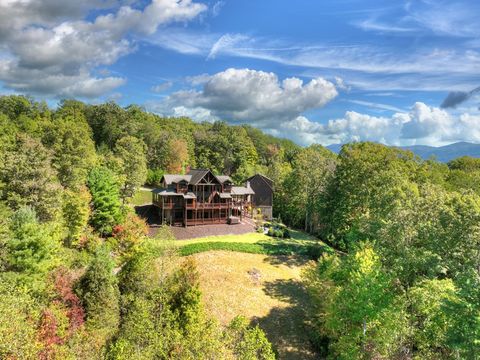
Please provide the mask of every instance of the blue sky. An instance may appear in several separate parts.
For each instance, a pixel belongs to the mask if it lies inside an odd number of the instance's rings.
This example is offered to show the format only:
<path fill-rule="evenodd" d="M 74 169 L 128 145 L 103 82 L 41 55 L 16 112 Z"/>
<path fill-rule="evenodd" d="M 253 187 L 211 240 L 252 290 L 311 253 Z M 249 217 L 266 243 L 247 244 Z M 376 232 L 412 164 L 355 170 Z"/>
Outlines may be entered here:
<path fill-rule="evenodd" d="M 114 100 L 125 106 L 132 103 L 140 104 L 150 111 L 169 116 L 189 116 L 198 121 L 222 120 L 235 124 L 248 123 L 274 135 L 286 137 L 304 145 L 316 142 L 325 144 L 370 140 L 396 145 L 424 144 L 441 145 L 459 141 L 480 142 L 480 91 L 475 91 L 480 85 L 480 2 L 429 0 L 406 1 L 300 0 L 201 1 L 179 0 L 85 0 L 78 4 L 56 0 L 2 0 L 0 4 L 0 93 L 26 93 L 54 104 L 61 98 L 74 97 L 93 103 Z M 449 94 L 454 101 L 443 102 Z"/>

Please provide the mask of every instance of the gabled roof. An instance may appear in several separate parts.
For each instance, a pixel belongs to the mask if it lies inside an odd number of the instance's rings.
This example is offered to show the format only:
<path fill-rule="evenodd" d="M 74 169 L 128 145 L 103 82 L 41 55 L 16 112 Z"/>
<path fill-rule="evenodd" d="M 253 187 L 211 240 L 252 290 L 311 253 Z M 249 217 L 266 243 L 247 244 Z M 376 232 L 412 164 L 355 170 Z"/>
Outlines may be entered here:
<path fill-rule="evenodd" d="M 191 177 L 190 182 L 191 184 L 196 185 L 209 171 L 210 170 L 202 169 L 191 169 L 188 173 Z"/>
<path fill-rule="evenodd" d="M 169 174 L 164 174 L 163 177 L 167 185 L 170 185 L 174 183 L 178 183 L 183 180 L 183 181 L 190 182 L 192 176 L 190 175 Z"/>
<path fill-rule="evenodd" d="M 251 188 L 240 186 L 233 186 L 231 190 L 231 194 L 234 195 L 253 195 L 256 193 Z"/>
<path fill-rule="evenodd" d="M 153 193 L 157 194 L 161 196 L 183 196 L 183 193 L 178 193 L 173 190 L 165 189 L 155 189 L 154 188 Z"/>
<path fill-rule="evenodd" d="M 255 177 L 260 177 L 273 191 L 273 180 L 261 174 L 257 173 L 246 180 L 247 181 L 249 181 Z"/>
<path fill-rule="evenodd" d="M 221 184 L 222 182 L 214 173 L 207 169 L 191 169 L 188 173 L 188 175 L 191 175 L 190 184 L 195 185 L 196 185 L 209 173 Z"/>
<path fill-rule="evenodd" d="M 154 188 L 153 193 L 160 195 L 159 196 L 169 197 L 167 196 L 180 196 L 184 198 L 185 199 L 196 199 L 196 195 L 192 192 L 187 192 L 186 194 L 182 193 L 178 193 L 174 190 L 166 189 L 155 189 Z"/>
<path fill-rule="evenodd" d="M 228 181 L 232 182 L 232 178 L 231 180 L 230 176 L 226 175 L 217 175 L 216 177 L 222 184 L 227 181 Z"/>

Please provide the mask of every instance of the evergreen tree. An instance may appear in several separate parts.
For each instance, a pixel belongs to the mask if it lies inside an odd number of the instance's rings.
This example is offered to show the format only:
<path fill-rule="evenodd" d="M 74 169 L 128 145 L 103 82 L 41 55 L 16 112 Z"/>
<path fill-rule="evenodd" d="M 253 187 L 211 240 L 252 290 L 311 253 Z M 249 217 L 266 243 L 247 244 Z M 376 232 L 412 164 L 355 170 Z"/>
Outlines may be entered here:
<path fill-rule="evenodd" d="M 113 173 L 108 169 L 104 167 L 97 167 L 92 170 L 89 175 L 87 181 L 92 197 L 92 214 L 90 220 L 93 227 L 100 233 L 105 235 L 111 233 L 114 225 L 119 224 L 122 220 L 122 210 L 119 193 L 118 184 Z"/>
<path fill-rule="evenodd" d="M 108 249 L 101 245 L 97 250 L 84 275 L 80 280 L 78 291 L 86 316 L 86 323 L 88 328 L 98 330 L 107 339 L 115 333 L 118 327 L 120 317 L 119 298 L 119 291 L 117 279 L 113 272 L 114 267 L 114 263 L 110 256 Z"/>
<path fill-rule="evenodd" d="M 60 247 L 60 238 L 57 226 L 53 223 L 39 223 L 34 210 L 28 207 L 25 207 L 18 210 L 14 213 L 10 224 L 11 228 L 11 237 L 6 244 L 9 269 L 29 275 L 42 276 L 55 265 L 55 257 Z"/>

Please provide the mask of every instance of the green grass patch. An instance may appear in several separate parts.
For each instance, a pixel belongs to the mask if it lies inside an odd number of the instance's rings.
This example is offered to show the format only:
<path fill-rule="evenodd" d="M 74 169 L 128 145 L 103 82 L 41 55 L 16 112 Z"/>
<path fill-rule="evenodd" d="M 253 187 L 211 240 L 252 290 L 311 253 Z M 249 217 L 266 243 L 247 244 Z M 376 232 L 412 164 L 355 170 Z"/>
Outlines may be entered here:
<path fill-rule="evenodd" d="M 191 243 L 180 247 L 179 251 L 182 256 L 186 256 L 202 252 L 217 250 L 269 255 L 301 255 L 306 256 L 314 260 L 318 259 L 324 252 L 332 252 L 331 248 L 326 245 L 320 243 L 302 244 L 279 240 L 274 241 L 250 243 L 240 242 L 223 242 L 219 241 Z"/>
<path fill-rule="evenodd" d="M 262 233 L 252 232 L 253 233 L 237 234 L 239 235 L 234 234 L 222 235 L 188 239 L 182 240 L 176 240 L 175 243 L 180 246 L 196 243 L 211 242 L 233 242 L 246 243 L 269 242 L 275 242 L 280 240 L 266 235 Z M 303 244 L 315 244 L 320 241 L 314 237 L 300 231 L 294 230 L 290 230 L 291 238 L 289 239 L 282 239 L 281 241 L 290 243 Z"/>
<path fill-rule="evenodd" d="M 135 194 L 131 200 L 131 204 L 135 206 L 138 206 L 152 203 L 152 191 L 148 190 L 139 189 Z"/>
<path fill-rule="evenodd" d="M 268 241 L 272 240 L 272 238 L 260 233 L 251 232 L 253 233 L 237 234 L 233 234 L 212 236 L 197 238 L 188 239 L 180 240 L 176 240 L 175 243 L 180 246 L 197 243 L 212 242 L 227 242 L 250 243 L 255 243 L 261 241 Z"/>

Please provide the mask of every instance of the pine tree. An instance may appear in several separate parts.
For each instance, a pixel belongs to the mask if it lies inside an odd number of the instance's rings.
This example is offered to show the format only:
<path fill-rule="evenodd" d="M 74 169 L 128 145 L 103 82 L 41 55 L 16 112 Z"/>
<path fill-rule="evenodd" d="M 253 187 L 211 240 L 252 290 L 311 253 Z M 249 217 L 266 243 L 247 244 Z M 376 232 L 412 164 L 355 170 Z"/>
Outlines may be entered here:
<path fill-rule="evenodd" d="M 96 252 L 83 277 L 81 278 L 78 290 L 86 315 L 87 326 L 91 329 L 97 329 L 108 338 L 115 333 L 119 324 L 119 319 L 120 315 L 119 310 L 119 291 L 117 279 L 113 272 L 114 264 L 106 247 L 99 247 Z"/>
<path fill-rule="evenodd" d="M 90 221 L 92 226 L 103 235 L 111 234 L 113 226 L 121 222 L 122 218 L 122 209 L 119 195 L 119 191 L 117 183 L 113 173 L 108 169 L 103 167 L 99 167 L 93 169 L 90 173 L 87 180 L 92 196 L 92 203 L 93 211 Z"/>

